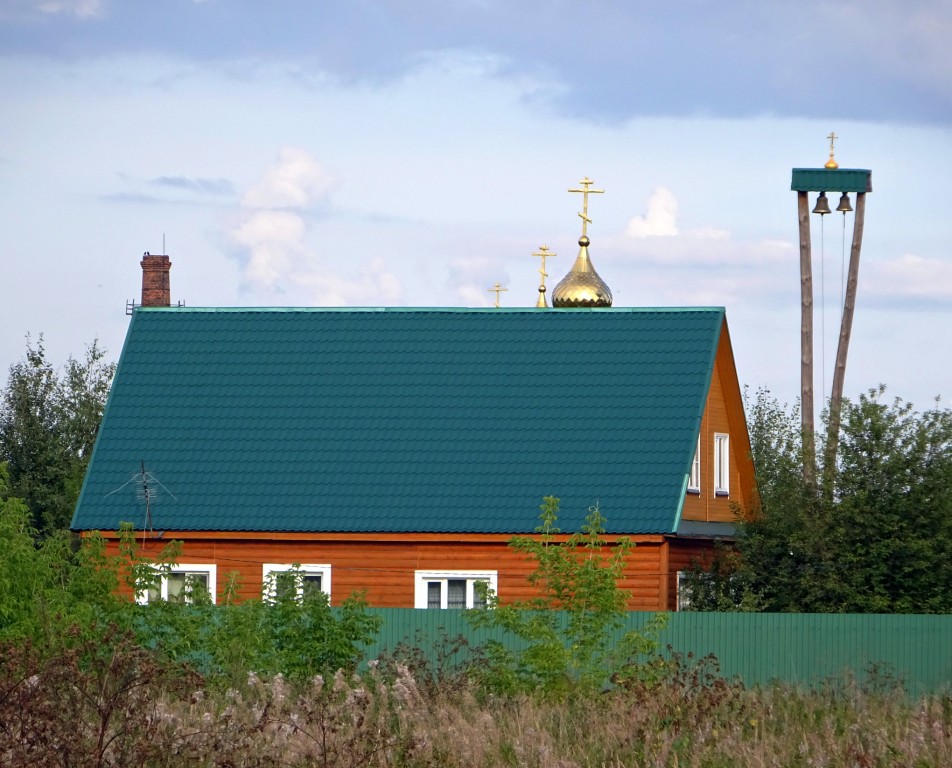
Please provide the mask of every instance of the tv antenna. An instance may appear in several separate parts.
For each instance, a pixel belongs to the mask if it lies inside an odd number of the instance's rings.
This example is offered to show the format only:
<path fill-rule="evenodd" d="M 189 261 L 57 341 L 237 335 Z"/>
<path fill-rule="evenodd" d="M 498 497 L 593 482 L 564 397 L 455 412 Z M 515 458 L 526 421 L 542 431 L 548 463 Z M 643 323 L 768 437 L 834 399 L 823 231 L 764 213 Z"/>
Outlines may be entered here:
<path fill-rule="evenodd" d="M 174 500 L 178 500 L 167 487 L 162 484 L 154 474 L 145 468 L 144 460 L 140 460 L 140 469 L 131 476 L 124 484 L 107 494 L 107 497 L 130 485 L 134 486 L 137 500 L 143 502 L 145 507 L 144 521 L 142 528 L 143 533 L 142 538 L 144 547 L 147 535 L 152 536 L 154 532 L 152 513 L 152 505 L 158 498 L 160 491 L 167 493 Z"/>

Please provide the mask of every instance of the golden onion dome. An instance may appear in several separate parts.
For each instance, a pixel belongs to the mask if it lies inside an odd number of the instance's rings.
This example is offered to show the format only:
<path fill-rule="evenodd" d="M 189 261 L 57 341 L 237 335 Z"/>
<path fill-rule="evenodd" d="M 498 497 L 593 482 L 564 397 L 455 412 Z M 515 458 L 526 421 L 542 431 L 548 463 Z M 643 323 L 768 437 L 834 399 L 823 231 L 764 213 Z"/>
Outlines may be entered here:
<path fill-rule="evenodd" d="M 611 291 L 605 282 L 601 279 L 590 260 L 588 252 L 589 238 L 584 234 L 578 241 L 580 248 L 579 253 L 569 273 L 557 284 L 552 295 L 552 306 L 558 308 L 599 307 L 611 307 L 613 301 Z"/>

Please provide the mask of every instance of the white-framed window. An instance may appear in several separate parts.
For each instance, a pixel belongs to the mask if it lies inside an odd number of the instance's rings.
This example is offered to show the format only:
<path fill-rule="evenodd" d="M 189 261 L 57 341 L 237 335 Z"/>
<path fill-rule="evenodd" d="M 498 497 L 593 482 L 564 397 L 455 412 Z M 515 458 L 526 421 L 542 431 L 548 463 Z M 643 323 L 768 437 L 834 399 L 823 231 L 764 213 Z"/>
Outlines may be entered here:
<path fill-rule="evenodd" d="M 263 590 L 262 595 L 265 600 L 273 600 L 288 593 L 292 590 L 299 600 L 309 590 L 323 591 L 330 599 L 331 593 L 331 564 L 288 564 L 266 563 L 262 567 L 262 578 Z"/>
<path fill-rule="evenodd" d="M 160 599 L 169 601 L 192 602 L 199 593 L 208 595 L 212 603 L 216 601 L 217 582 L 216 584 L 217 566 L 213 564 L 189 564 L 174 565 L 168 571 L 157 574 L 145 588 L 137 592 L 136 599 L 140 604 L 147 604 Z"/>
<path fill-rule="evenodd" d="M 475 587 L 478 582 L 482 582 L 493 592 L 497 591 L 498 576 L 496 571 L 415 571 L 415 607 L 419 609 L 478 608 L 485 607 L 480 590 Z"/>
<path fill-rule="evenodd" d="M 685 611 L 691 609 L 691 596 L 688 584 L 687 573 L 684 571 L 677 571 L 677 578 L 676 601 L 676 611 Z"/>
<path fill-rule="evenodd" d="M 694 493 L 700 493 L 701 475 L 701 442 L 699 433 L 697 441 L 696 450 L 692 463 L 691 470 L 687 490 Z"/>
<path fill-rule="evenodd" d="M 729 435 L 721 433 L 715 433 L 714 438 L 714 487 L 715 495 L 729 495 Z"/>

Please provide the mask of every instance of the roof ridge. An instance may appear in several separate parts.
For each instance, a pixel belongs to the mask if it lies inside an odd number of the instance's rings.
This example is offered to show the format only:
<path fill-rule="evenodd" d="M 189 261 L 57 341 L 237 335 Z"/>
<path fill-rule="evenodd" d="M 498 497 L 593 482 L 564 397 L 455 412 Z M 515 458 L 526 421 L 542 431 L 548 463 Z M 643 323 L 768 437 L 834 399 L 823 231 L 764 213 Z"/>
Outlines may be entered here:
<path fill-rule="evenodd" d="M 135 307 L 135 313 L 316 313 L 344 313 L 348 312 L 361 313 L 379 312 L 400 313 L 434 313 L 477 314 L 490 313 L 513 314 L 521 313 L 584 314 L 680 313 L 687 312 L 725 312 L 725 306 L 713 306 L 629 307 L 594 308 L 480 307 L 323 307 L 283 307 L 279 306 L 265 307 L 258 306 L 212 307 Z"/>

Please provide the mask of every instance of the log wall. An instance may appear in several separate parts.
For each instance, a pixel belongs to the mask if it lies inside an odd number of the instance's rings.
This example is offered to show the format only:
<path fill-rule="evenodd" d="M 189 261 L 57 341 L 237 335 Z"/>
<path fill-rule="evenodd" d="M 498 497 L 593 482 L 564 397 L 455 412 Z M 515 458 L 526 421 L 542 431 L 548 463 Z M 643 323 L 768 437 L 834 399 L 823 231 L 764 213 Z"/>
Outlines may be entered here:
<path fill-rule="evenodd" d="M 258 598 L 261 594 L 263 563 L 308 564 L 327 564 L 331 565 L 332 603 L 336 605 L 353 593 L 362 592 L 369 604 L 376 607 L 414 607 L 414 572 L 420 570 L 494 571 L 498 572 L 498 594 L 504 602 L 529 599 L 539 594 L 527 580 L 534 567 L 533 562 L 508 546 L 509 536 L 459 535 L 454 536 L 398 534 L 385 535 L 281 534 L 273 536 L 208 532 L 169 533 L 160 540 L 148 538 L 140 551 L 145 558 L 155 559 L 169 540 L 183 540 L 182 551 L 177 564 L 210 563 L 217 565 L 218 600 L 230 573 L 238 574 L 240 599 Z M 670 577 L 663 565 L 667 544 L 662 536 L 630 537 L 635 545 L 628 558 L 628 566 L 619 586 L 631 594 L 630 610 L 664 610 L 667 606 Z M 110 553 L 117 553 L 117 540 L 108 537 Z"/>

